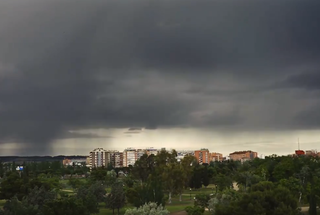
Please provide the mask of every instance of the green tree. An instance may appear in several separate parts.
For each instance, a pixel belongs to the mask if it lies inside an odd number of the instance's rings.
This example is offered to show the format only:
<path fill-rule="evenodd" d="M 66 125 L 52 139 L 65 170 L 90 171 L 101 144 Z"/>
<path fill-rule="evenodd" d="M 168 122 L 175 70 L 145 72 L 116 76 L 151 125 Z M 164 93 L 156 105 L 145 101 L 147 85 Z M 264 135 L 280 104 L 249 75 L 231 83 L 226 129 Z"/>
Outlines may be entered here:
<path fill-rule="evenodd" d="M 53 191 L 49 191 L 47 190 L 43 187 L 38 188 L 37 186 L 29 191 L 28 195 L 24 197 L 24 201 L 29 205 L 37 206 L 37 207 L 41 209 L 43 205 L 44 205 L 46 201 L 51 201 L 55 199 L 57 195 L 57 193 Z"/>
<path fill-rule="evenodd" d="M 81 215 L 88 215 L 91 213 L 87 210 L 85 202 L 81 199 L 80 199 L 73 197 L 64 197 L 66 198 L 57 199 L 50 201 L 46 202 L 44 206 L 43 205 L 42 213 L 45 215 L 76 215 L 74 214 Z"/>
<path fill-rule="evenodd" d="M 84 186 L 84 182 L 79 179 L 75 178 L 70 178 L 68 181 L 68 183 L 73 189 L 77 189 L 83 186 Z"/>
<path fill-rule="evenodd" d="M 299 203 L 301 202 L 302 193 L 303 191 L 303 187 L 299 179 L 292 177 L 291 177 L 287 179 L 281 179 L 278 184 L 290 190 L 293 195 L 298 199 Z"/>
<path fill-rule="evenodd" d="M 186 178 L 184 184 L 184 185 L 186 188 L 189 187 L 191 179 L 192 179 L 193 175 L 194 168 L 198 162 L 197 161 L 195 157 L 191 155 L 186 155 L 181 161 L 181 166 L 183 170 L 184 174 Z"/>
<path fill-rule="evenodd" d="M 136 184 L 131 188 L 127 188 L 126 193 L 127 201 L 134 206 L 137 207 L 143 206 L 146 203 L 151 202 L 155 202 L 159 205 L 165 205 L 164 192 L 163 194 L 162 182 L 161 178 L 150 178 L 147 183 L 141 184 Z"/>
<path fill-rule="evenodd" d="M 203 186 L 207 187 L 209 185 L 210 181 L 208 169 L 208 164 L 203 164 L 204 168 L 202 168 L 202 182 Z"/>
<path fill-rule="evenodd" d="M 119 209 L 123 207 L 125 204 L 125 194 L 123 189 L 123 185 L 121 182 L 117 182 L 113 184 L 111 188 L 111 193 L 107 195 L 106 202 L 106 206 L 111 209 L 113 210 L 113 215 L 114 213 L 114 209 L 117 209 L 119 215 Z"/>
<path fill-rule="evenodd" d="M 2 178 L 3 177 L 5 172 L 4 167 L 2 162 L 0 162 L 0 178 Z"/>
<path fill-rule="evenodd" d="M 190 188 L 194 188 L 197 189 L 201 188 L 202 184 L 202 169 L 203 167 L 201 166 L 197 163 L 194 165 L 193 174 L 192 176 L 189 184 Z"/>
<path fill-rule="evenodd" d="M 107 186 L 112 186 L 112 184 L 114 184 L 116 182 L 117 178 L 117 174 L 115 170 L 110 170 L 112 171 L 107 171 L 106 178 L 105 177 L 105 182 Z"/>
<path fill-rule="evenodd" d="M 4 209 L 0 214 L 5 215 L 39 215 L 42 213 L 38 210 L 38 206 L 28 204 L 26 201 L 19 201 L 18 198 L 14 197 L 12 198 L 6 202 L 3 208 Z M 0 210 L 1 212 L 1 208 Z"/>
<path fill-rule="evenodd" d="M 129 174 L 129 176 L 126 176 L 122 179 L 126 187 L 131 188 L 134 186 L 134 182 L 135 182 L 133 178 L 133 176 L 132 178 Z"/>
<path fill-rule="evenodd" d="M 90 193 L 94 195 L 96 199 L 97 202 L 105 202 L 106 194 L 106 190 L 104 185 L 103 185 L 99 182 L 95 182 L 95 183 L 90 185 L 89 187 L 83 186 L 78 189 L 76 194 L 77 198 L 84 199 L 85 199 L 88 194 Z"/>
<path fill-rule="evenodd" d="M 172 200 L 172 194 L 178 194 L 181 189 L 178 189 L 182 187 L 183 183 L 183 182 L 178 181 L 179 177 L 183 176 L 183 172 L 178 163 L 177 162 L 175 163 L 170 163 L 165 167 L 165 171 L 163 172 L 162 179 L 164 183 L 164 187 L 167 192 L 168 192 L 169 196 L 169 202 L 167 203 L 171 204 Z"/>
<path fill-rule="evenodd" d="M 149 176 L 154 172 L 155 166 L 155 156 L 153 155 L 147 156 L 149 155 L 145 154 L 139 158 L 135 163 L 133 167 L 132 172 L 134 177 L 141 181 L 141 183 L 145 183 L 148 179 Z"/>
<path fill-rule="evenodd" d="M 241 197 L 241 193 L 232 189 L 227 189 L 223 191 L 218 193 L 213 194 L 210 199 L 208 203 L 208 208 L 212 215 L 216 214 L 216 206 L 218 205 L 221 207 L 228 207 L 230 206 L 232 202 L 237 202 Z"/>
<path fill-rule="evenodd" d="M 204 209 L 208 207 L 209 202 L 210 198 L 210 196 L 206 194 L 198 194 L 195 196 L 195 200 L 194 205 L 197 206 L 204 208 Z"/>
<path fill-rule="evenodd" d="M 284 156 L 279 159 L 280 162 L 275 165 L 273 172 L 273 179 L 274 177 L 275 181 L 279 181 L 282 179 L 288 179 L 288 178 L 293 176 L 294 172 L 294 166 L 293 159 L 287 156 Z"/>
<path fill-rule="evenodd" d="M 215 208 L 215 215 L 222 215 L 233 214 L 238 215 L 247 214 L 258 215 L 263 214 L 278 215 L 287 214 L 294 215 L 299 214 L 298 205 L 297 200 L 288 189 L 280 186 L 279 187 L 275 186 L 272 182 L 261 182 L 257 184 L 252 186 L 250 192 L 244 194 L 239 200 L 231 202 L 230 204 L 226 205 L 217 204 Z"/>
<path fill-rule="evenodd" d="M 90 175 L 91 180 L 96 181 L 104 182 L 106 179 L 107 173 L 107 169 L 106 169 L 103 167 L 99 167 L 97 168 L 93 168 Z"/>
<path fill-rule="evenodd" d="M 215 176 L 214 175 L 213 182 L 216 186 L 216 193 L 218 190 L 221 191 L 228 188 L 232 187 L 233 183 L 232 178 L 229 176 L 219 173 L 219 174 Z"/>
<path fill-rule="evenodd" d="M 205 209 L 203 207 L 195 206 L 191 207 L 193 206 L 189 206 L 185 208 L 186 211 L 188 215 L 202 215 L 204 213 Z"/>
<path fill-rule="evenodd" d="M 8 172 L 7 175 L 2 181 L 0 185 L 0 199 L 10 199 L 16 195 L 19 200 L 23 200 L 22 199 L 25 194 L 21 190 L 22 187 L 24 187 L 24 182 L 22 178 L 20 178 L 19 174 L 16 172 Z"/>

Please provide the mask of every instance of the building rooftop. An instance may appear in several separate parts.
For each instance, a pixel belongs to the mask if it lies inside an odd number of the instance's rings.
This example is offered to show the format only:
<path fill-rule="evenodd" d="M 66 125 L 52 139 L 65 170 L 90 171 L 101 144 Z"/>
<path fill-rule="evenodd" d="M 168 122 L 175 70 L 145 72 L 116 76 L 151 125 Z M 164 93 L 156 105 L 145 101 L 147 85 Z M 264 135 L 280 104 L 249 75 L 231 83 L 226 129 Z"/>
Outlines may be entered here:
<path fill-rule="evenodd" d="M 236 154 L 240 154 L 249 153 L 247 152 L 251 153 L 254 151 L 248 150 L 246 151 L 238 151 L 231 153 L 229 154 L 231 155 Z"/>

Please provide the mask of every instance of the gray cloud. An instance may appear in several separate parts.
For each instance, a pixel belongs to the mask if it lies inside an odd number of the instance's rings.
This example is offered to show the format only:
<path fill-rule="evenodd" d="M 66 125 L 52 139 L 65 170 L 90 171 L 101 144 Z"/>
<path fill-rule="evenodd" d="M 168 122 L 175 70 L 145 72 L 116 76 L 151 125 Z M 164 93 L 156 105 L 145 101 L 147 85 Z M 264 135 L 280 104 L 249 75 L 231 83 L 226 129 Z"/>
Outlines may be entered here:
<path fill-rule="evenodd" d="M 90 133 L 86 133 L 70 132 L 71 131 L 63 133 L 61 132 L 59 135 L 59 139 L 67 139 L 82 138 L 86 139 L 101 138 L 113 138 L 112 136 L 108 136 L 100 135 Z"/>
<path fill-rule="evenodd" d="M 305 122 L 299 124 L 298 128 L 319 127 L 312 117 L 314 113 L 302 105 L 297 97 L 305 89 L 318 89 L 319 69 L 316 65 L 320 58 L 320 46 L 318 24 L 320 17 L 318 10 L 320 1 L 293 1 L 287 2 L 277 1 L 203 1 L 199 2 L 189 1 L 160 2 L 140 1 L 76 1 L 2 0 L 0 4 L 0 63 L 0 142 L 19 142 L 31 147 L 41 146 L 44 151 L 53 139 L 64 137 L 69 129 L 143 127 L 147 129 L 156 129 L 160 127 L 223 127 L 232 129 L 241 123 L 241 129 L 295 129 L 294 120 L 302 114 Z M 319 99 L 304 91 L 304 101 L 313 104 Z M 306 65 L 314 66 L 313 70 L 298 69 Z M 226 111 L 231 107 L 237 107 L 237 111 Z M 310 118 L 306 117 L 301 113 L 310 113 Z M 286 87 L 277 87 L 278 82 Z"/>
<path fill-rule="evenodd" d="M 144 129 L 142 128 L 132 127 L 127 130 L 129 131 L 140 131 Z"/>
<path fill-rule="evenodd" d="M 283 82 L 280 84 L 284 87 L 298 88 L 302 89 L 311 90 L 320 90 L 320 83 L 319 85 L 320 79 L 320 70 L 312 72 L 305 71 L 304 73 L 293 75 L 289 77 Z"/>
<path fill-rule="evenodd" d="M 318 129 L 320 126 L 320 103 L 316 103 L 318 104 L 313 105 L 310 107 L 306 108 L 306 109 L 301 111 L 294 117 L 295 127 L 302 127 L 308 129 Z"/>

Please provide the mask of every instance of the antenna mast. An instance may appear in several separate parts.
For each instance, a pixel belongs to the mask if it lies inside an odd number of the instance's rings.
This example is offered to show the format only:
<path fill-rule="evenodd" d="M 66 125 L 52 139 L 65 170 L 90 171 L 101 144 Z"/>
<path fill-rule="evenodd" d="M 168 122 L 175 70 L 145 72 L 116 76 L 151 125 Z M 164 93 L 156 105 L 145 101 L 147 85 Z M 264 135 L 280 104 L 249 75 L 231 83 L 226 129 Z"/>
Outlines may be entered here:
<path fill-rule="evenodd" d="M 299 137 L 298 140 L 298 150 L 300 150 L 300 146 Z"/>

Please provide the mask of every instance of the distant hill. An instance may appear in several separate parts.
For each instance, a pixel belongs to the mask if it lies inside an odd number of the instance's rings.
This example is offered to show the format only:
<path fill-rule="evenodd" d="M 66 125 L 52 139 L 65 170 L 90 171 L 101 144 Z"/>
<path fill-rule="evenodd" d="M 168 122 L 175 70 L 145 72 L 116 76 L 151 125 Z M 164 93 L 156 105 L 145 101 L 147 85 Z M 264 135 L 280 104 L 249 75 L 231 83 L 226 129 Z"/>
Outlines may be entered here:
<path fill-rule="evenodd" d="M 86 156 L 68 156 L 60 155 L 58 156 L 0 156 L 0 162 L 16 162 L 17 164 L 21 164 L 24 162 L 47 162 L 60 161 L 62 162 L 65 158 L 70 159 L 86 159 Z"/>

